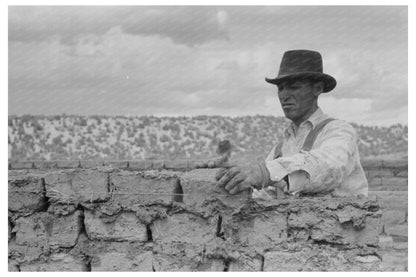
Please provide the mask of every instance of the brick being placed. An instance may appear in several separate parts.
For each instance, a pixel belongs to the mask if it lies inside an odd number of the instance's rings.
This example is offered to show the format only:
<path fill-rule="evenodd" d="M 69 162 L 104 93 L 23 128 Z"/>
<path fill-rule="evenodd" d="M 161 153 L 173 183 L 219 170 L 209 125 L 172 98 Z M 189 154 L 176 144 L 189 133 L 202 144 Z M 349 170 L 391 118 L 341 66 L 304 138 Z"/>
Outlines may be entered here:
<path fill-rule="evenodd" d="M 183 203 L 191 209 L 208 214 L 213 212 L 215 213 L 217 208 L 221 207 L 223 213 L 229 210 L 238 209 L 244 203 L 251 198 L 251 194 L 248 190 L 244 192 L 235 195 L 231 195 L 224 189 L 216 185 L 217 181 L 215 177 L 219 169 L 196 169 L 183 173 L 180 177 L 180 186 L 183 193 Z"/>

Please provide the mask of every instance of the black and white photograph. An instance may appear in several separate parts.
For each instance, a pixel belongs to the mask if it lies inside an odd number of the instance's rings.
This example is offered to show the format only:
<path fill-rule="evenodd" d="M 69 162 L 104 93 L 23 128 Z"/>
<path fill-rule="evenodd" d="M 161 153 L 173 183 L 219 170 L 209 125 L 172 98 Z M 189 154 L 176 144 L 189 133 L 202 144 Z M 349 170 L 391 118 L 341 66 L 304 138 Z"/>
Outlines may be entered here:
<path fill-rule="evenodd" d="M 346 272 L 409 272 L 408 143 L 408 118 L 409 6 L 398 2 L 394 5 L 283 5 L 275 4 L 227 5 L 151 5 L 95 4 L 33 5 L 11 4 L 7 5 L 7 77 L 8 151 L 8 272 Z"/>

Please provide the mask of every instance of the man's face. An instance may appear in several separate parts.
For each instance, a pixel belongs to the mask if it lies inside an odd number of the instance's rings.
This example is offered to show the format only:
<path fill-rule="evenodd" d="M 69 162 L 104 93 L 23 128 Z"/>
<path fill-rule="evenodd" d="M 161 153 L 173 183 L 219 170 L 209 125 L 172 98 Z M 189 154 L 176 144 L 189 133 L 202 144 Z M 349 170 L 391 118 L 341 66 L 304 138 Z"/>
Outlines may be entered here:
<path fill-rule="evenodd" d="M 297 124 L 299 124 L 308 118 L 316 107 L 316 100 L 317 96 L 314 94 L 315 88 L 312 82 L 308 80 L 287 80 L 277 85 L 278 89 L 278 96 L 283 110 L 286 117 L 291 120 Z"/>

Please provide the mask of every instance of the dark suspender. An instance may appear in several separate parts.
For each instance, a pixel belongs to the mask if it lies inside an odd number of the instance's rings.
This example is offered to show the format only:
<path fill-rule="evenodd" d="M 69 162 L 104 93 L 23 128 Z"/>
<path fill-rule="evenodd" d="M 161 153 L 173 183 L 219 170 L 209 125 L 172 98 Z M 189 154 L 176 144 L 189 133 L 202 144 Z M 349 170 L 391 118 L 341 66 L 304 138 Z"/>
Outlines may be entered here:
<path fill-rule="evenodd" d="M 303 144 L 301 149 L 304 151 L 309 151 L 311 150 L 316 139 L 319 134 L 328 123 L 334 120 L 333 118 L 329 118 L 324 120 L 318 124 L 310 131 L 305 140 Z M 274 159 L 278 158 L 282 156 L 281 150 L 276 147 L 274 153 Z M 284 178 L 287 184 L 287 188 L 289 191 L 289 179 L 287 174 Z"/>
<path fill-rule="evenodd" d="M 311 150 L 316 139 L 319 134 L 328 123 L 334 120 L 333 118 L 329 118 L 324 120 L 318 124 L 310 131 L 305 140 L 303 144 L 301 149 L 304 151 L 309 151 Z M 275 159 L 282 156 L 281 150 L 277 146 L 274 151 L 274 159 Z"/>
<path fill-rule="evenodd" d="M 324 120 L 318 124 L 311 130 L 306 138 L 302 147 L 302 150 L 305 151 L 309 151 L 311 150 L 316 139 L 319 134 L 326 125 L 328 123 L 334 120 L 333 118 L 329 118 Z"/>

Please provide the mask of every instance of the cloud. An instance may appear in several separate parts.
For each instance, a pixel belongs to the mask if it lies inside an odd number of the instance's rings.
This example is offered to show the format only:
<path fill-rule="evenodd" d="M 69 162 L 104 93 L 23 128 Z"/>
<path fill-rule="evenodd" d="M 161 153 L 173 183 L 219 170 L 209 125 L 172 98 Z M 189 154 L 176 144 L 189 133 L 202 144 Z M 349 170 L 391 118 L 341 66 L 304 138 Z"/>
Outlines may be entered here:
<path fill-rule="evenodd" d="M 67 7 L 60 9 L 53 7 L 9 7 L 9 114 L 29 113 L 38 114 L 72 113 L 79 114 L 130 114 L 179 115 L 216 114 L 229 115 L 260 114 L 282 115 L 275 87 L 265 82 L 263 78 L 277 76 L 279 64 L 284 51 L 298 48 L 315 49 L 322 53 L 324 60 L 324 71 L 336 77 L 338 84 L 334 91 L 321 97 L 322 106 L 328 114 L 350 121 L 363 122 L 390 122 L 394 120 L 407 121 L 407 38 L 399 12 L 392 17 L 399 23 L 390 22 L 393 26 L 381 28 L 374 23 L 387 14 L 374 9 L 371 14 L 365 7 L 362 13 L 341 8 L 337 13 L 317 7 L 155 7 L 151 6 L 127 7 Z M 353 31 L 351 20 L 357 20 Z M 313 19 L 319 14 L 321 22 Z M 361 32 L 361 21 L 366 27 Z"/>
<path fill-rule="evenodd" d="M 216 49 L 217 45 L 198 47 L 189 47 L 175 43 L 168 38 L 142 36 L 126 34 L 116 27 L 99 38 L 91 36 L 80 39 L 76 45 L 62 44 L 58 41 L 30 42 L 32 43 L 12 42 L 9 55 L 10 112 L 14 113 L 25 110 L 28 105 L 35 114 L 43 111 L 49 114 L 58 111 L 100 114 L 145 113 L 158 114 L 185 112 L 226 114 L 232 111 L 236 114 L 243 109 L 246 113 L 252 110 L 261 113 L 259 109 L 264 103 L 264 96 L 270 93 L 270 86 L 264 82 L 263 64 L 266 60 L 261 47 L 254 51 L 236 49 L 232 47 Z M 47 109 L 39 108 L 45 106 L 50 100 L 55 106 Z M 83 103 L 79 103 L 77 99 L 83 99 Z"/>
<path fill-rule="evenodd" d="M 224 25 L 227 20 L 227 12 L 213 8 L 198 9 L 194 7 L 165 7 L 152 10 L 148 10 L 140 16 L 132 12 L 122 25 L 122 29 L 128 34 L 153 35 L 155 34 L 171 38 L 174 42 L 191 45 L 200 44 L 213 40 L 220 40 L 228 38 L 227 31 Z"/>
<path fill-rule="evenodd" d="M 128 34 L 168 37 L 176 43 L 191 45 L 198 45 L 213 40 L 223 40 L 228 38 L 227 30 L 225 25 L 227 21 L 227 12 L 218 8 L 213 7 L 201 8 L 181 6 L 173 7 L 130 6 L 23 6 L 9 6 L 9 41 L 41 41 L 53 37 L 58 37 L 63 43 L 72 44 L 81 36 L 87 34 L 102 35 L 115 27 L 119 27 Z"/>
<path fill-rule="evenodd" d="M 82 34 L 103 34 L 111 28 L 119 23 L 121 18 L 130 11 L 126 7 L 118 6 L 101 6 L 99 7 L 89 6 L 9 6 L 9 41 L 40 41 L 45 40 L 51 37 L 60 37 L 64 42 L 68 42 Z"/>
<path fill-rule="evenodd" d="M 337 87 L 330 95 L 336 98 L 359 99 L 367 99 L 372 100 L 371 110 L 375 112 L 387 109 L 396 109 L 407 105 L 407 95 L 408 91 L 407 82 L 407 55 L 401 55 L 407 52 L 398 55 L 397 49 L 390 49 L 383 48 L 379 49 L 343 49 L 333 52 L 326 60 L 326 66 L 327 72 L 333 75 L 338 81 Z"/>

